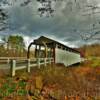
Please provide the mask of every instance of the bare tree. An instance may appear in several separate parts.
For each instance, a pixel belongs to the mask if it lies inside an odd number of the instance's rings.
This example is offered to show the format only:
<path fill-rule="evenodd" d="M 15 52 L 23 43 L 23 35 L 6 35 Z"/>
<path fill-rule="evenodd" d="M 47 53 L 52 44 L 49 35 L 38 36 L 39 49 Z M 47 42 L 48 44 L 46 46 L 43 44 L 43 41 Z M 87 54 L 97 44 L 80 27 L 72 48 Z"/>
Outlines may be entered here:
<path fill-rule="evenodd" d="M 0 8 L 0 31 L 4 30 L 8 27 L 7 24 L 8 15 L 6 11 L 5 10 L 5 9 Z"/>
<path fill-rule="evenodd" d="M 80 34 L 80 35 L 83 41 L 84 39 L 85 41 L 88 40 L 92 39 L 93 40 L 100 40 L 100 37 L 96 37 L 96 35 L 100 34 L 100 31 L 97 31 L 93 33 L 86 33 L 88 34 L 83 33 L 85 34 Z"/>
<path fill-rule="evenodd" d="M 6 6 L 10 7 L 14 5 L 12 4 L 14 4 L 19 0 L 13 0 L 13 2 L 9 2 L 12 0 L 0 0 L 0 31 L 2 31 L 6 30 L 9 26 L 8 20 L 10 16 L 9 16 L 7 11 L 5 10 L 7 10 L 6 7 Z M 22 1 L 24 2 L 19 5 L 20 6 L 26 6 L 32 1 L 30 0 L 25 0 L 27 1 Z"/>

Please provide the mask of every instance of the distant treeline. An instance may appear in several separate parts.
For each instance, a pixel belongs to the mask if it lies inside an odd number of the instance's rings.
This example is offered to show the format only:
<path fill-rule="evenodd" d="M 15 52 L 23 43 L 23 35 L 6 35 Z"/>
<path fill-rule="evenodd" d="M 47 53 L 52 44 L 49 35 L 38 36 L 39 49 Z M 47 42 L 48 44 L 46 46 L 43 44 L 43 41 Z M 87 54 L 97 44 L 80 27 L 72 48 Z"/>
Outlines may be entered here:
<path fill-rule="evenodd" d="M 2 39 L 3 43 L 0 44 L 0 57 L 27 57 L 27 50 L 25 49 L 25 45 L 23 37 L 19 35 L 11 35 L 8 37 L 3 37 Z"/>
<path fill-rule="evenodd" d="M 99 57 L 100 57 L 100 44 L 94 44 L 90 45 L 86 45 L 80 48 L 79 49 L 80 52 L 86 57 L 94 56 Z"/>

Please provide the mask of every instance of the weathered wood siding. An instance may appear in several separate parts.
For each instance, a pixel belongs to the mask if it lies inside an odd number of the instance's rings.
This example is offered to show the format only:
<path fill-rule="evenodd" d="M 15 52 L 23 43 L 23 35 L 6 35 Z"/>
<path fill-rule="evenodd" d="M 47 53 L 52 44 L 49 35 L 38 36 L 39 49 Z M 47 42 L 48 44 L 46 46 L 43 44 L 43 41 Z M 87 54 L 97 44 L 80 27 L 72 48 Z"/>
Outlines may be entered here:
<path fill-rule="evenodd" d="M 57 48 L 55 50 L 55 63 L 62 63 L 66 66 L 68 66 L 82 61 L 81 60 L 80 54 L 68 51 Z"/>

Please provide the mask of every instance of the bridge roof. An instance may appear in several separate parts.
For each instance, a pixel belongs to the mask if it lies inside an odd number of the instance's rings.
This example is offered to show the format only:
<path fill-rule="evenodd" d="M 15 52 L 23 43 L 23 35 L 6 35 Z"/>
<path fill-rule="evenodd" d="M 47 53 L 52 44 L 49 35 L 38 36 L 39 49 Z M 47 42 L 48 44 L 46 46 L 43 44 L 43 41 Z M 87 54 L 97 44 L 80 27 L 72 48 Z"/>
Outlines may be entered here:
<path fill-rule="evenodd" d="M 75 49 L 69 47 L 59 42 L 44 36 L 42 36 L 40 37 L 39 38 L 34 40 L 34 44 L 40 45 L 44 45 L 44 43 L 49 44 L 57 44 L 62 46 L 70 51 L 77 53 L 81 53 Z"/>

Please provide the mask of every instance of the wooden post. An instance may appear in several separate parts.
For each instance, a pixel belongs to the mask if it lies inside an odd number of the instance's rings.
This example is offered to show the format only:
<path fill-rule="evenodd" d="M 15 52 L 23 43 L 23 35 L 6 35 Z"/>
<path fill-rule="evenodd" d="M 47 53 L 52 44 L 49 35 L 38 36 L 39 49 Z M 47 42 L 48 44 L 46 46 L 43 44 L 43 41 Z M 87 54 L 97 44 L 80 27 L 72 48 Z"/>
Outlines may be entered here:
<path fill-rule="evenodd" d="M 46 62 L 47 58 L 44 58 L 44 66 L 46 66 Z"/>
<path fill-rule="evenodd" d="M 35 57 L 37 57 L 37 45 L 35 45 Z"/>
<path fill-rule="evenodd" d="M 10 61 L 8 57 L 7 62 L 8 65 Z"/>
<path fill-rule="evenodd" d="M 55 55 L 56 57 L 55 52 L 55 48 L 53 48 L 53 52 L 54 64 L 55 62 Z"/>
<path fill-rule="evenodd" d="M 15 76 L 15 72 L 16 68 L 15 70 L 16 66 L 16 60 L 11 60 L 11 76 Z"/>
<path fill-rule="evenodd" d="M 39 46 L 38 58 L 39 57 L 40 59 L 41 48 L 40 44 Z"/>
<path fill-rule="evenodd" d="M 30 59 L 28 59 L 27 71 L 28 72 L 30 72 Z"/>
<path fill-rule="evenodd" d="M 38 58 L 37 61 L 38 68 L 40 68 L 40 58 Z"/>
<path fill-rule="evenodd" d="M 36 54 L 37 56 L 35 57 L 39 58 L 39 45 L 37 45 L 37 50 L 36 48 L 37 52 Z"/>
<path fill-rule="evenodd" d="M 53 43 L 53 53 L 54 63 L 56 63 L 56 57 L 55 59 L 56 56 L 56 52 L 55 54 L 56 50 L 56 45 L 57 44 Z"/>
<path fill-rule="evenodd" d="M 45 58 L 47 58 L 47 47 L 45 45 Z"/>
<path fill-rule="evenodd" d="M 49 58 L 49 62 L 51 65 L 51 58 Z"/>
<path fill-rule="evenodd" d="M 33 42 L 29 44 L 31 45 L 28 46 L 27 58 L 30 58 L 30 49 L 31 47 L 34 43 Z"/>
<path fill-rule="evenodd" d="M 45 51 L 45 58 L 47 58 L 47 51 L 48 49 L 46 43 L 44 41 Z"/>
<path fill-rule="evenodd" d="M 50 48 L 49 54 L 50 52 L 50 57 L 52 57 L 52 48 Z"/>
<path fill-rule="evenodd" d="M 53 48 L 51 48 L 51 57 L 53 57 Z"/>

